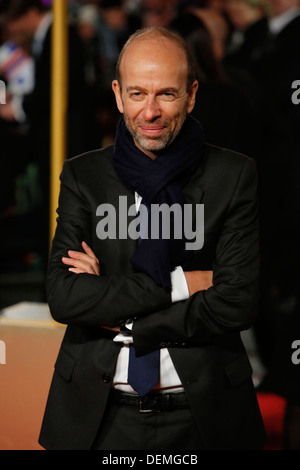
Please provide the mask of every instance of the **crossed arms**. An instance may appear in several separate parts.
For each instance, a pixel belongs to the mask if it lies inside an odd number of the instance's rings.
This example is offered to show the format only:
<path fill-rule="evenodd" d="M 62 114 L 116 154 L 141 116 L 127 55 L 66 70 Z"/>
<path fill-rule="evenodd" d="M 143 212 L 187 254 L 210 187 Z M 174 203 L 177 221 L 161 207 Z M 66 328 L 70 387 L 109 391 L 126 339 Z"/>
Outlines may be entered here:
<path fill-rule="evenodd" d="M 82 242 L 83 252 L 78 251 L 68 250 L 68 256 L 62 257 L 62 262 L 69 267 L 69 271 L 78 274 L 83 274 L 83 273 L 100 276 L 101 272 L 99 261 L 92 249 L 88 246 L 86 242 Z M 188 271 L 184 272 L 185 278 L 187 283 L 189 294 L 190 296 L 199 291 L 208 289 L 208 288 L 213 286 L 213 271 L 202 271 L 198 270 L 196 271 Z M 110 328 L 103 325 L 104 328 L 108 328 L 115 331 L 120 331 L 120 326 Z"/>
<path fill-rule="evenodd" d="M 66 162 L 62 176 L 58 224 L 51 254 L 47 284 L 48 301 L 52 315 L 59 322 L 77 326 L 118 328 L 127 318 L 135 318 L 133 333 L 135 344 L 139 345 L 140 349 L 159 347 L 160 342 L 181 339 L 190 344 L 200 345 L 208 341 L 213 335 L 250 328 L 257 313 L 258 295 L 258 274 L 259 262 L 256 190 L 256 171 L 252 162 L 245 158 L 239 166 L 239 177 L 228 205 L 227 216 L 224 221 L 212 264 L 213 270 L 186 272 L 185 276 L 189 290 L 189 298 L 180 302 L 172 303 L 170 292 L 158 286 L 145 273 L 130 273 L 111 275 L 101 274 L 101 262 L 90 247 L 92 243 L 86 238 L 90 232 L 90 210 L 78 182 L 70 162 Z M 145 345 L 143 340 L 143 331 L 147 331 L 147 338 L 151 337 L 151 345 Z"/>

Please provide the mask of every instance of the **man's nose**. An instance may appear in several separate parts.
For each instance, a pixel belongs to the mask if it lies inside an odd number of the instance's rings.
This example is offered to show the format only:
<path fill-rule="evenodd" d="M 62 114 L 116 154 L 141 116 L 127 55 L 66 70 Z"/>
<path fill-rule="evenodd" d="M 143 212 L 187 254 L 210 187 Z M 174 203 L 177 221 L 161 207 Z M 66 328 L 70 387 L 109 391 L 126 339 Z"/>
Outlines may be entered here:
<path fill-rule="evenodd" d="M 153 97 L 148 96 L 148 97 L 145 104 L 144 112 L 144 116 L 145 120 L 150 121 L 160 116 L 161 112 L 156 99 Z"/>

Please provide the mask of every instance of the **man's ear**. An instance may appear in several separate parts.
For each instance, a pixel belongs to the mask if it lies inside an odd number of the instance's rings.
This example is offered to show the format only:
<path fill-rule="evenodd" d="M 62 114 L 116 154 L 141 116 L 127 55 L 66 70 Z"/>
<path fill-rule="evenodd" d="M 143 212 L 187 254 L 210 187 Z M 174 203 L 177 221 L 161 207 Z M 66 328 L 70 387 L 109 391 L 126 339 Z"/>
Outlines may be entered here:
<path fill-rule="evenodd" d="M 114 80 L 112 83 L 112 88 L 115 95 L 116 102 L 118 109 L 120 113 L 123 113 L 124 111 L 121 95 L 121 89 L 119 84 L 117 80 Z"/>
<path fill-rule="evenodd" d="M 195 80 L 192 85 L 189 92 L 189 96 L 187 108 L 187 113 L 191 113 L 195 105 L 196 98 L 196 94 L 198 89 L 198 82 L 199 81 Z"/>

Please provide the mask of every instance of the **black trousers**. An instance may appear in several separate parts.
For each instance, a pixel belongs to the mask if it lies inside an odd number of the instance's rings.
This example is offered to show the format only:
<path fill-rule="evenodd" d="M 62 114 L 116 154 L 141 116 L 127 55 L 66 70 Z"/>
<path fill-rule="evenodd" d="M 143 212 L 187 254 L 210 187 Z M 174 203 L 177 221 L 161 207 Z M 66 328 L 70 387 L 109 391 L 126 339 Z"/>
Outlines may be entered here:
<path fill-rule="evenodd" d="M 189 450 L 204 450 L 199 431 L 194 422 L 190 409 L 185 409 L 166 411 L 141 413 L 138 408 L 122 405 L 109 401 L 106 412 L 92 450 L 168 450 L 172 451 Z"/>

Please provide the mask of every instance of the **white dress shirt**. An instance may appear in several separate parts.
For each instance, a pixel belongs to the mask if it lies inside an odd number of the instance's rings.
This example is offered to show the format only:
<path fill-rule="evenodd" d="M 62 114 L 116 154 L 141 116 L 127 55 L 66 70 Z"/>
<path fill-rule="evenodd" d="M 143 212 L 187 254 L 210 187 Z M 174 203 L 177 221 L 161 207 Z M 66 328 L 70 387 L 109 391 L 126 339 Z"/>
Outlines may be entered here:
<path fill-rule="evenodd" d="M 117 362 L 113 383 L 113 387 L 119 390 L 131 393 L 136 393 L 128 383 L 127 380 L 129 353 L 129 345 L 134 342 L 132 336 L 125 336 L 121 333 L 114 338 L 114 341 L 123 343 Z M 183 389 L 180 379 L 175 369 L 167 348 L 162 348 L 160 351 L 160 383 L 156 388 L 163 392 L 169 391 L 176 392 L 182 391 Z M 189 295 L 188 287 L 184 273 L 181 267 L 177 267 L 171 274 L 172 289 L 171 294 L 172 303 L 182 300 L 187 299 Z M 138 211 L 142 198 L 136 193 L 136 209 Z M 132 324 L 126 326 L 132 329 Z"/>

